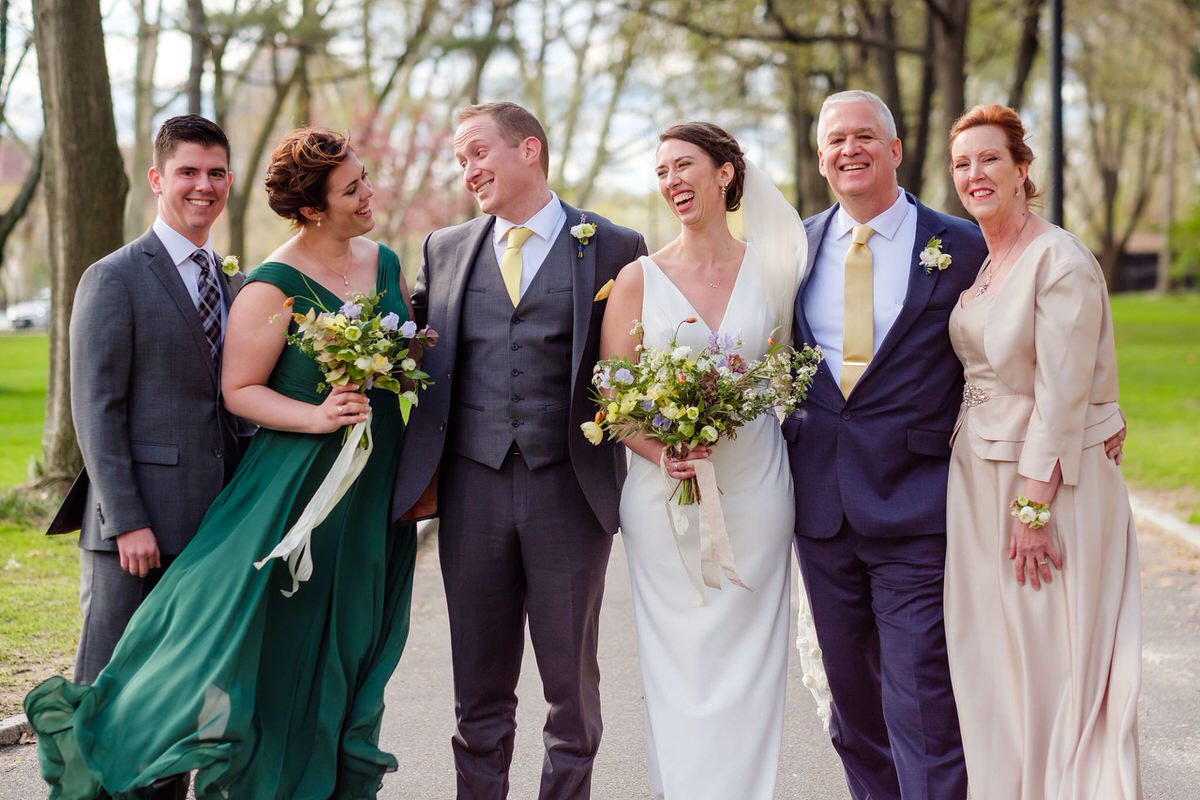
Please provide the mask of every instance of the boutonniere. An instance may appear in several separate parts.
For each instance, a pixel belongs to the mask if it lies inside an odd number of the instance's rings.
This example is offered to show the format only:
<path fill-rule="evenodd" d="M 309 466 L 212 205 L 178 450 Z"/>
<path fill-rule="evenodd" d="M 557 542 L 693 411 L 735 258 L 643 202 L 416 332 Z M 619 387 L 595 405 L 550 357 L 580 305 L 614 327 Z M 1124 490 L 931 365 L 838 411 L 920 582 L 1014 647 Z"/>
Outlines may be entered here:
<path fill-rule="evenodd" d="M 583 247 L 588 244 L 591 238 L 596 235 L 597 227 L 594 223 L 588 223 L 586 220 L 586 213 L 581 214 L 579 225 L 575 225 L 570 228 L 570 234 L 578 240 L 577 258 L 583 258 Z"/>
<path fill-rule="evenodd" d="M 221 270 L 226 276 L 231 277 L 237 274 L 240 268 L 240 262 L 238 257 L 234 255 L 227 255 L 222 260 L 220 266 Z"/>
<path fill-rule="evenodd" d="M 932 274 L 933 270 L 943 271 L 950 267 L 952 262 L 952 257 L 947 253 L 941 252 L 942 240 L 935 236 L 929 239 L 919 257 L 919 261 L 927 274 Z"/>

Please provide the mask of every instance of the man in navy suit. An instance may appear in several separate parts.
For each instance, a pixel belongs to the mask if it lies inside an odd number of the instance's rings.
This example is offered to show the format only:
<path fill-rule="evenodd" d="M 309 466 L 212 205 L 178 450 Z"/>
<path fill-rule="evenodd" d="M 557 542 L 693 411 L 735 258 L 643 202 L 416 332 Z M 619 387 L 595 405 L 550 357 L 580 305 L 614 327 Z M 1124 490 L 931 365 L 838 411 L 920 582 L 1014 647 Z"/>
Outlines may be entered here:
<path fill-rule="evenodd" d="M 946 496 L 951 431 L 962 399 L 962 367 L 951 346 L 947 324 L 954 304 L 974 279 L 987 250 L 975 224 L 935 212 L 899 188 L 896 174 L 903 152 L 890 111 L 876 95 L 853 90 L 832 95 L 823 103 L 818 124 L 819 168 L 837 197 L 838 204 L 806 221 L 810 264 L 796 303 L 794 339 L 821 345 L 826 356 L 804 406 L 784 422 L 797 500 L 795 547 L 811 604 L 832 696 L 831 738 L 843 762 L 851 794 L 859 800 L 931 798 L 953 800 L 966 797 L 966 773 L 947 660 L 943 620 Z M 918 257 L 937 238 L 947 267 L 926 269 Z"/>

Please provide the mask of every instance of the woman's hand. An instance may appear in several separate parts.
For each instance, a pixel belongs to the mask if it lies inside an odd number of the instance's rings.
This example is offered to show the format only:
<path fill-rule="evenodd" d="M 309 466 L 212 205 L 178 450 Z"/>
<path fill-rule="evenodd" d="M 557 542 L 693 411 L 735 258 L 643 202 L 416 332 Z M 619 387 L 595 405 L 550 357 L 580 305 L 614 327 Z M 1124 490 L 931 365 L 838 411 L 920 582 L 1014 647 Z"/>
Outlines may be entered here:
<path fill-rule="evenodd" d="M 1038 590 L 1043 582 L 1048 584 L 1052 582 L 1050 564 L 1061 572 L 1063 563 L 1061 557 L 1052 544 L 1048 526 L 1034 530 L 1014 517 L 1011 528 L 1009 558 L 1014 561 L 1014 567 L 1017 583 L 1024 586 L 1027 573 L 1033 589 Z"/>
<path fill-rule="evenodd" d="M 353 383 L 334 387 L 322 403 L 314 408 L 312 433 L 329 433 L 346 425 L 350 425 L 367 420 L 370 407 L 368 398 L 357 391 L 358 386 Z"/>
<path fill-rule="evenodd" d="M 696 460 L 709 458 L 712 450 L 706 446 L 697 446 L 692 448 L 684 455 L 680 457 L 674 457 L 667 451 L 667 447 L 663 447 L 668 475 L 678 481 L 696 477 L 694 465 L 689 462 Z"/>

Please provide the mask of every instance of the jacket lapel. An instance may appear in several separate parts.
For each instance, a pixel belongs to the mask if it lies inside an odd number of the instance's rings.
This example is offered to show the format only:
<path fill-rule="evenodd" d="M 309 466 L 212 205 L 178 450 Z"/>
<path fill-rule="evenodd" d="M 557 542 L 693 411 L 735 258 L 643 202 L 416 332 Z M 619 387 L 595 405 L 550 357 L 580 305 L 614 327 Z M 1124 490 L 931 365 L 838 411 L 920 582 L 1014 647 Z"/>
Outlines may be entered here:
<path fill-rule="evenodd" d="M 596 235 L 582 250 L 582 257 L 577 257 L 578 249 L 572 241 L 572 246 L 573 318 L 571 386 L 574 387 L 584 359 L 592 323 L 593 312 L 598 304 L 594 302 L 595 293 L 601 288 L 597 285 L 596 240 L 603 235 L 603 228 L 598 228 Z M 579 210 L 563 202 L 566 218 L 561 236 L 569 236 L 569 229 L 578 223 L 582 215 Z"/>
<path fill-rule="evenodd" d="M 442 293 L 436 300 L 442 307 L 435 309 L 438 313 L 433 319 L 446 319 L 444 331 L 439 332 L 452 337 L 445 352 L 453 352 L 457 339 L 460 321 L 460 316 L 467 279 L 482 247 L 490 242 L 490 235 L 495 221 L 495 216 L 485 216 L 472 221 L 467 225 L 464 236 L 459 238 L 448 264 L 452 270 L 446 292 Z"/>
<path fill-rule="evenodd" d="M 199 315 L 177 267 L 173 262 L 158 238 L 153 232 L 149 230 L 140 240 L 143 253 L 150 272 L 162 285 L 173 302 L 196 346 L 215 386 L 217 385 L 217 375 L 210 353 L 209 345 L 202 328 Z"/>
<path fill-rule="evenodd" d="M 905 300 L 900 312 L 860 381 L 866 378 L 877 363 L 883 361 L 905 335 L 927 306 L 942 272 L 935 270 L 929 275 L 919 264 L 919 255 L 931 237 L 943 235 L 945 228 L 933 211 L 919 203 L 910 193 L 909 198 L 916 206 L 917 214 L 916 235 L 908 266 L 909 276 Z"/>
<path fill-rule="evenodd" d="M 826 232 L 838 208 L 837 203 L 833 207 L 812 217 L 805 221 L 806 234 L 808 239 L 808 264 L 797 295 L 794 313 L 794 317 L 798 324 L 803 343 L 815 344 L 815 338 L 804 311 L 803 295 L 814 272 L 816 260 Z M 830 370 L 822 365 L 818 370 L 816 380 L 827 380 L 840 398 L 842 392 L 834 381 Z"/>

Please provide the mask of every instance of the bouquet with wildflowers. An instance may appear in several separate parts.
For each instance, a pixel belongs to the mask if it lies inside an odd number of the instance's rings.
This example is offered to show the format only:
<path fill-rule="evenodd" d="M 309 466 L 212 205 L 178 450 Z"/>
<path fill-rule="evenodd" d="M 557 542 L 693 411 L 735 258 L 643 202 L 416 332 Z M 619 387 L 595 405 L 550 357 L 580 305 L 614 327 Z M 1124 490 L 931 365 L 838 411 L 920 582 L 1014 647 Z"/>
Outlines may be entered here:
<path fill-rule="evenodd" d="M 364 391 L 373 387 L 397 393 L 402 417 L 406 426 L 413 406 L 417 405 L 417 391 L 430 385 L 429 375 L 420 369 L 411 354 L 414 342 L 426 349 L 437 344 L 438 334 L 428 326 L 420 332 L 412 321 L 401 324 L 397 313 L 378 314 L 382 294 L 356 294 L 335 311 L 327 309 L 313 293 L 308 299 L 313 305 L 305 314 L 291 312 L 296 329 L 286 335 L 287 342 L 315 360 L 324 378 L 316 387 L 321 394 L 330 387 L 354 383 Z M 338 455 L 296 521 L 270 553 L 253 564 L 260 569 L 277 557 L 286 561 L 292 580 L 291 588 L 281 592 L 290 597 L 312 574 L 311 538 L 314 531 L 350 489 L 371 456 L 373 446 L 369 411 L 367 420 L 348 426 Z M 291 310 L 295 298 L 287 298 L 284 306 Z"/>
<path fill-rule="evenodd" d="M 297 329 L 287 335 L 287 341 L 315 360 L 323 372 L 323 381 L 316 386 L 319 393 L 330 387 L 353 383 L 365 389 L 376 388 L 390 390 L 398 395 L 403 421 L 407 424 L 412 409 L 418 402 L 417 391 L 430 385 L 429 375 L 418 367 L 416 359 L 410 357 L 411 344 L 415 340 L 423 350 L 437 345 L 438 333 L 428 326 L 419 331 L 412 320 L 400 324 L 399 316 L 394 311 L 381 316 L 377 311 L 382 294 L 356 294 L 335 311 L 327 310 L 316 299 L 306 314 L 292 313 Z"/>
<path fill-rule="evenodd" d="M 636 362 L 623 357 L 610 357 L 597 363 L 592 377 L 593 397 L 600 407 L 593 421 L 582 423 L 583 434 L 594 444 L 600 444 L 606 433 L 610 439 L 622 440 L 643 433 L 665 444 L 671 457 L 683 457 L 693 446 L 711 446 L 722 438 L 735 439 L 738 428 L 769 411 L 791 412 L 804 400 L 822 356 L 820 348 L 805 346 L 799 351 L 771 340 L 767 354 L 751 362 L 738 352 L 743 340 L 715 332 L 710 335 L 706 347 L 695 353 L 691 347 L 676 345 L 681 326 L 698 322 L 691 316 L 678 325 L 666 349 L 653 349 L 638 343 Z M 696 477 L 681 481 L 676 495 L 679 506 L 698 502 Z M 642 337 L 641 321 L 635 321 L 631 336 Z"/>

